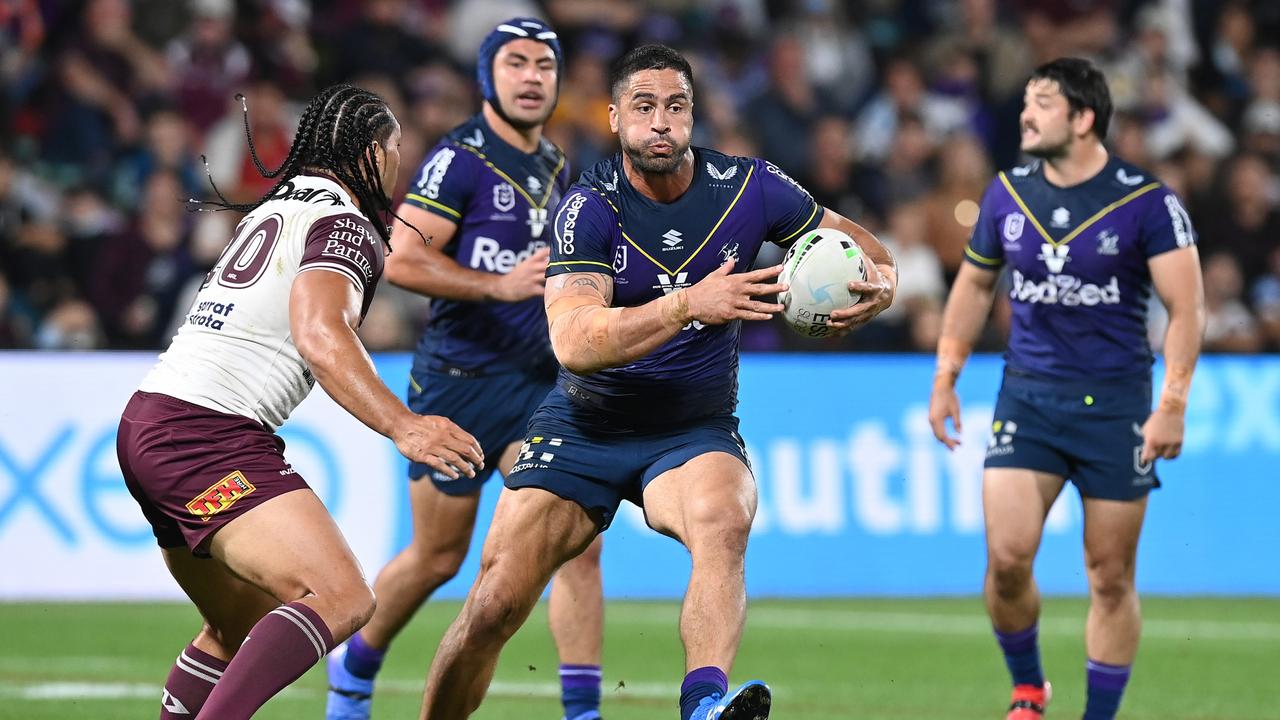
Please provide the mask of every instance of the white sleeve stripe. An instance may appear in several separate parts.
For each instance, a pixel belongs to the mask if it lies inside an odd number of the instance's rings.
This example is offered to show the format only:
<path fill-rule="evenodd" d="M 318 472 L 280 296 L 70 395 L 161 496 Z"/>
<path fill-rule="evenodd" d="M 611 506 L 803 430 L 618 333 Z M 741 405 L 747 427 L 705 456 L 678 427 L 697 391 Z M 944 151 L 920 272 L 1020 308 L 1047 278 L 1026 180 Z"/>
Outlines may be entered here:
<path fill-rule="evenodd" d="M 514 34 L 524 37 L 528 37 L 529 33 L 524 29 L 514 26 L 506 24 L 502 24 L 497 26 L 496 30 L 503 32 Z"/>
<path fill-rule="evenodd" d="M 363 291 L 366 283 L 364 279 L 359 276 L 348 267 L 334 263 L 327 263 L 313 262 L 301 267 L 298 272 L 300 274 L 312 270 L 323 270 L 343 274 L 355 284 L 357 288 Z"/>

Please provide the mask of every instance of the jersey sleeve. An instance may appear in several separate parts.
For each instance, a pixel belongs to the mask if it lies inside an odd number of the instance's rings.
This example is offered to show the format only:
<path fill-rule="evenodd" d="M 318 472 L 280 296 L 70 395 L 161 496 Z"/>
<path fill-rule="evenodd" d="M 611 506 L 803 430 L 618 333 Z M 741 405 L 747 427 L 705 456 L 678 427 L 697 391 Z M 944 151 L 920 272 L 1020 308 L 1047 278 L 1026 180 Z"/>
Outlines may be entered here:
<path fill-rule="evenodd" d="M 1147 211 L 1143 214 L 1141 227 L 1142 239 L 1141 243 L 1146 257 L 1151 257 L 1162 253 L 1196 244 L 1197 237 L 1188 214 L 1177 195 L 1166 187 L 1161 186 L 1147 204 Z"/>
<path fill-rule="evenodd" d="M 307 232 L 299 273 L 315 270 L 331 271 L 346 276 L 363 295 L 369 286 L 376 284 L 380 266 L 379 260 L 381 251 L 376 231 L 365 217 L 353 213 L 324 216 L 313 222 Z"/>
<path fill-rule="evenodd" d="M 615 237 L 621 232 L 614 214 L 600 195 L 595 191 L 575 185 L 562 199 L 557 208 L 553 226 L 554 234 L 547 272 L 547 277 L 570 272 L 589 272 L 613 275 L 613 249 Z"/>
<path fill-rule="evenodd" d="M 759 175 L 765 219 L 769 231 L 768 240 L 785 247 L 804 233 L 817 227 L 822 220 L 823 212 L 809 192 L 774 164 L 761 160 L 756 160 L 756 171 Z"/>
<path fill-rule="evenodd" d="M 452 144 L 440 143 L 424 162 L 405 197 L 406 203 L 443 217 L 456 223 L 460 222 L 475 186 L 476 170 L 474 159 L 468 152 Z"/>
<path fill-rule="evenodd" d="M 988 187 L 981 201 L 979 215 L 969 242 L 965 248 L 964 256 L 967 261 L 979 267 L 990 270 L 999 269 L 1005 262 L 1004 250 L 1000 235 L 997 204 L 998 194 L 1004 191 L 998 177 Z"/>

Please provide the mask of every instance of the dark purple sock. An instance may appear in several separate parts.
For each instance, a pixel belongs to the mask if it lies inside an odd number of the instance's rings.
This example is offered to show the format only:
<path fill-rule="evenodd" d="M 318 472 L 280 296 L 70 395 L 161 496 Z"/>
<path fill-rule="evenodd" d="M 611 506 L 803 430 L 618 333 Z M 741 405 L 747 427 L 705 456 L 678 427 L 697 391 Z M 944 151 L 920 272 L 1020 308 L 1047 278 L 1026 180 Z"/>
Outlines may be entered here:
<path fill-rule="evenodd" d="M 368 645 L 364 642 L 359 631 L 347 641 L 346 654 L 343 661 L 346 670 L 356 677 L 367 680 L 373 679 L 379 671 L 385 656 L 385 650 L 379 650 Z"/>
<path fill-rule="evenodd" d="M 716 694 L 723 696 L 727 691 L 728 687 L 727 677 L 724 671 L 714 666 L 707 666 L 694 669 L 687 674 L 681 686 L 680 706 L 682 720 L 689 720 L 703 698 Z"/>
<path fill-rule="evenodd" d="M 270 698 L 302 675 L 332 649 L 333 641 L 331 633 L 318 614 L 301 602 L 294 602 L 279 607 L 267 614 L 253 627 L 207 701 L 199 717 L 211 720 L 247 720 Z"/>
<path fill-rule="evenodd" d="M 1087 698 L 1084 720 L 1112 720 L 1117 714 L 1131 671 L 1131 666 L 1111 665 L 1090 659 L 1087 663 Z"/>
<path fill-rule="evenodd" d="M 189 720 L 197 715 L 229 664 L 198 649 L 190 643 L 179 655 L 165 682 L 160 715 L 160 720 Z"/>
<path fill-rule="evenodd" d="M 1006 633 L 995 629 L 995 634 L 1003 653 L 1014 685 L 1028 685 L 1043 686 L 1045 682 L 1038 647 L 1038 624 L 1033 624 L 1027 629 L 1011 633 Z"/>

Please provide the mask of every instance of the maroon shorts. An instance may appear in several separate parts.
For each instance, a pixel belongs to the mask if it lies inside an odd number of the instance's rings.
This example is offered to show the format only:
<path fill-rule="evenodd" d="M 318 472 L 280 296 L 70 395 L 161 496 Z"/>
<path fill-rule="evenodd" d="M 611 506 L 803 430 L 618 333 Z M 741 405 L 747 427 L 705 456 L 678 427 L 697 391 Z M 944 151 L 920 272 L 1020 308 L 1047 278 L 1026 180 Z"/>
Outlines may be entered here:
<path fill-rule="evenodd" d="M 284 440 L 253 419 L 214 411 L 166 395 L 138 391 L 132 396 L 122 415 L 117 437 L 117 454 L 128 489 L 139 504 L 161 548 L 187 546 L 197 556 L 208 556 L 208 542 L 223 525 L 267 500 L 309 486 L 283 458 Z"/>

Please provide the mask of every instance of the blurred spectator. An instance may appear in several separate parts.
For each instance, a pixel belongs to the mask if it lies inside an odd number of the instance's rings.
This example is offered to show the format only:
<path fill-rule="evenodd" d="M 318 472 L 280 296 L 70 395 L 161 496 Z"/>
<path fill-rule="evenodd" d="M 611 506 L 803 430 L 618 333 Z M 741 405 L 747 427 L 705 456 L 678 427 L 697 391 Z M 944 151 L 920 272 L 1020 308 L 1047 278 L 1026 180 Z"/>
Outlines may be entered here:
<path fill-rule="evenodd" d="M 45 98 L 45 123 L 41 129 L 44 157 L 71 179 L 101 180 L 107 174 L 116 142 L 134 142 L 141 130 L 135 99 L 153 97 L 169 86 L 169 69 L 161 56 L 132 33 L 130 5 L 127 0 L 90 0 L 85 7 L 81 20 L 80 32 L 64 45 L 56 61 L 57 84 Z"/>
<path fill-rule="evenodd" d="M 1280 245 L 1280 217 L 1274 192 L 1275 182 L 1267 166 L 1259 156 L 1244 153 L 1231 161 L 1225 174 L 1225 202 L 1220 202 L 1213 211 L 1205 211 L 1202 217 L 1196 218 L 1205 251 L 1209 253 L 1227 252 L 1234 256 L 1239 262 L 1245 273 L 1245 281 L 1250 284 L 1263 272 L 1271 250 Z"/>
<path fill-rule="evenodd" d="M 261 196 L 275 184 L 275 180 L 263 177 L 255 164 L 245 137 L 244 111 L 239 102 L 228 105 L 228 111 L 210 132 L 205 143 L 210 173 L 227 198 L 235 202 L 250 202 Z M 297 122 L 297 113 L 288 103 L 279 86 L 268 78 L 259 78 L 250 86 L 245 99 L 252 136 L 252 146 L 263 166 L 271 172 L 280 167 L 287 156 Z"/>
<path fill-rule="evenodd" d="M 966 126 L 969 118 L 964 102 L 928 91 L 919 70 L 911 61 L 900 57 L 889 61 L 883 73 L 883 89 L 871 100 L 858 117 L 857 145 L 864 161 L 879 162 L 888 159 L 894 147 L 893 140 L 899 133 L 899 125 L 904 115 L 911 115 L 920 120 L 930 146 L 937 144 L 946 134 Z"/>
<path fill-rule="evenodd" d="M 891 212 L 887 226 L 880 236 L 893 253 L 898 263 L 899 281 L 894 304 L 880 316 L 883 321 L 897 328 L 900 335 L 898 346 L 924 351 L 935 350 L 941 323 L 941 311 L 945 300 L 946 286 L 938 257 L 926 241 L 928 234 L 927 210 L 919 203 L 900 205 Z"/>
<path fill-rule="evenodd" d="M 751 118 L 750 125 L 763 156 L 789 174 L 801 174 L 808 160 L 808 146 L 799 139 L 810 137 L 816 119 L 826 108 L 808 78 L 805 70 L 803 50 L 797 38 L 787 33 L 775 38 L 771 45 L 769 57 L 770 85 L 765 93 L 749 102 L 744 110 L 744 115 Z"/>
<path fill-rule="evenodd" d="M 857 23 L 850 22 L 849 14 L 856 5 L 833 0 L 811 0 L 801 4 L 791 33 L 798 41 L 809 79 L 828 107 L 844 111 L 852 110 L 876 80 L 870 48 Z"/>
<path fill-rule="evenodd" d="M 262 0 L 263 13 L 251 26 L 247 40 L 253 66 L 276 79 L 294 101 L 305 103 L 317 89 L 314 77 L 320 62 L 320 56 L 308 31 L 311 18 L 310 0 Z"/>
<path fill-rule="evenodd" d="M 410 335 L 408 327 L 397 304 L 387 293 L 379 292 L 375 298 L 361 324 L 358 333 L 366 349 L 371 352 L 394 350 L 404 348 L 412 343 L 413 339 Z"/>
<path fill-rule="evenodd" d="M 100 255 L 90 287 L 91 299 L 100 316 L 108 339 L 114 347 L 142 348 L 155 347 L 164 340 L 169 318 L 168 309 L 172 307 L 189 277 L 198 272 L 189 254 L 186 220 L 188 216 L 183 207 L 180 183 L 172 173 L 158 171 L 149 177 L 140 208 L 126 229 L 107 241 Z"/>
<path fill-rule="evenodd" d="M 1271 351 L 1280 351 L 1280 245 L 1272 249 L 1268 257 L 1267 272 L 1253 286 L 1251 294 L 1252 305 L 1260 324 L 1261 329 Z"/>
<path fill-rule="evenodd" d="M 407 3 L 403 0 L 367 0 L 361 4 L 364 13 L 353 25 L 345 25 L 337 29 L 335 36 L 330 39 L 329 75 L 335 80 L 370 74 L 397 77 L 406 69 L 427 63 L 436 56 L 436 51 L 425 39 L 410 32 L 404 25 Z M 510 12 L 505 17 L 496 19 L 495 23 L 510 17 Z"/>
<path fill-rule="evenodd" d="M 26 319 L 12 310 L 12 297 L 8 281 L 4 274 L 0 271 L 0 349 L 8 349 L 26 347 L 29 343 L 30 329 Z"/>
<path fill-rule="evenodd" d="M 172 42 L 167 49 L 167 57 L 174 76 L 174 86 L 180 107 L 199 135 L 209 130 L 222 116 L 229 100 L 243 85 L 250 72 L 250 56 L 248 50 L 232 33 L 235 16 L 234 0 L 192 0 L 193 22 L 187 33 Z"/>
<path fill-rule="evenodd" d="M 809 167 L 807 173 L 797 178 L 819 204 L 855 221 L 864 222 L 868 206 L 857 193 L 863 183 L 857 178 L 847 121 L 838 115 L 827 115 L 817 121 L 809 138 L 809 156 L 803 166 Z"/>
<path fill-rule="evenodd" d="M 184 116 L 175 109 L 162 107 L 156 109 L 146 118 L 142 144 L 128 152 L 117 162 L 117 170 L 112 193 L 117 205 L 132 210 L 139 200 L 138 190 L 152 173 L 159 171 L 174 173 L 179 178 L 183 192 L 187 198 L 197 198 L 204 192 L 204 174 L 192 150 L 193 144 L 191 130 Z"/>
<path fill-rule="evenodd" d="M 937 255 L 949 280 L 954 277 L 963 261 L 964 250 L 976 224 L 982 196 L 991 180 L 992 172 L 981 146 L 973 136 L 957 135 L 947 142 L 939 152 L 940 182 L 924 201 L 924 210 L 927 219 L 924 237 Z"/>
<path fill-rule="evenodd" d="M 1239 264 L 1234 257 L 1225 253 L 1216 253 L 1206 258 L 1204 266 L 1204 276 L 1206 311 L 1206 325 L 1202 348 L 1207 352 L 1255 352 L 1261 348 L 1262 338 L 1257 322 L 1241 299 L 1244 282 Z"/>
<path fill-rule="evenodd" d="M 103 339 L 94 310 L 90 305 L 80 299 L 68 299 L 60 302 L 45 316 L 36 333 L 34 342 L 35 348 L 43 350 L 91 350 L 103 347 Z"/>

